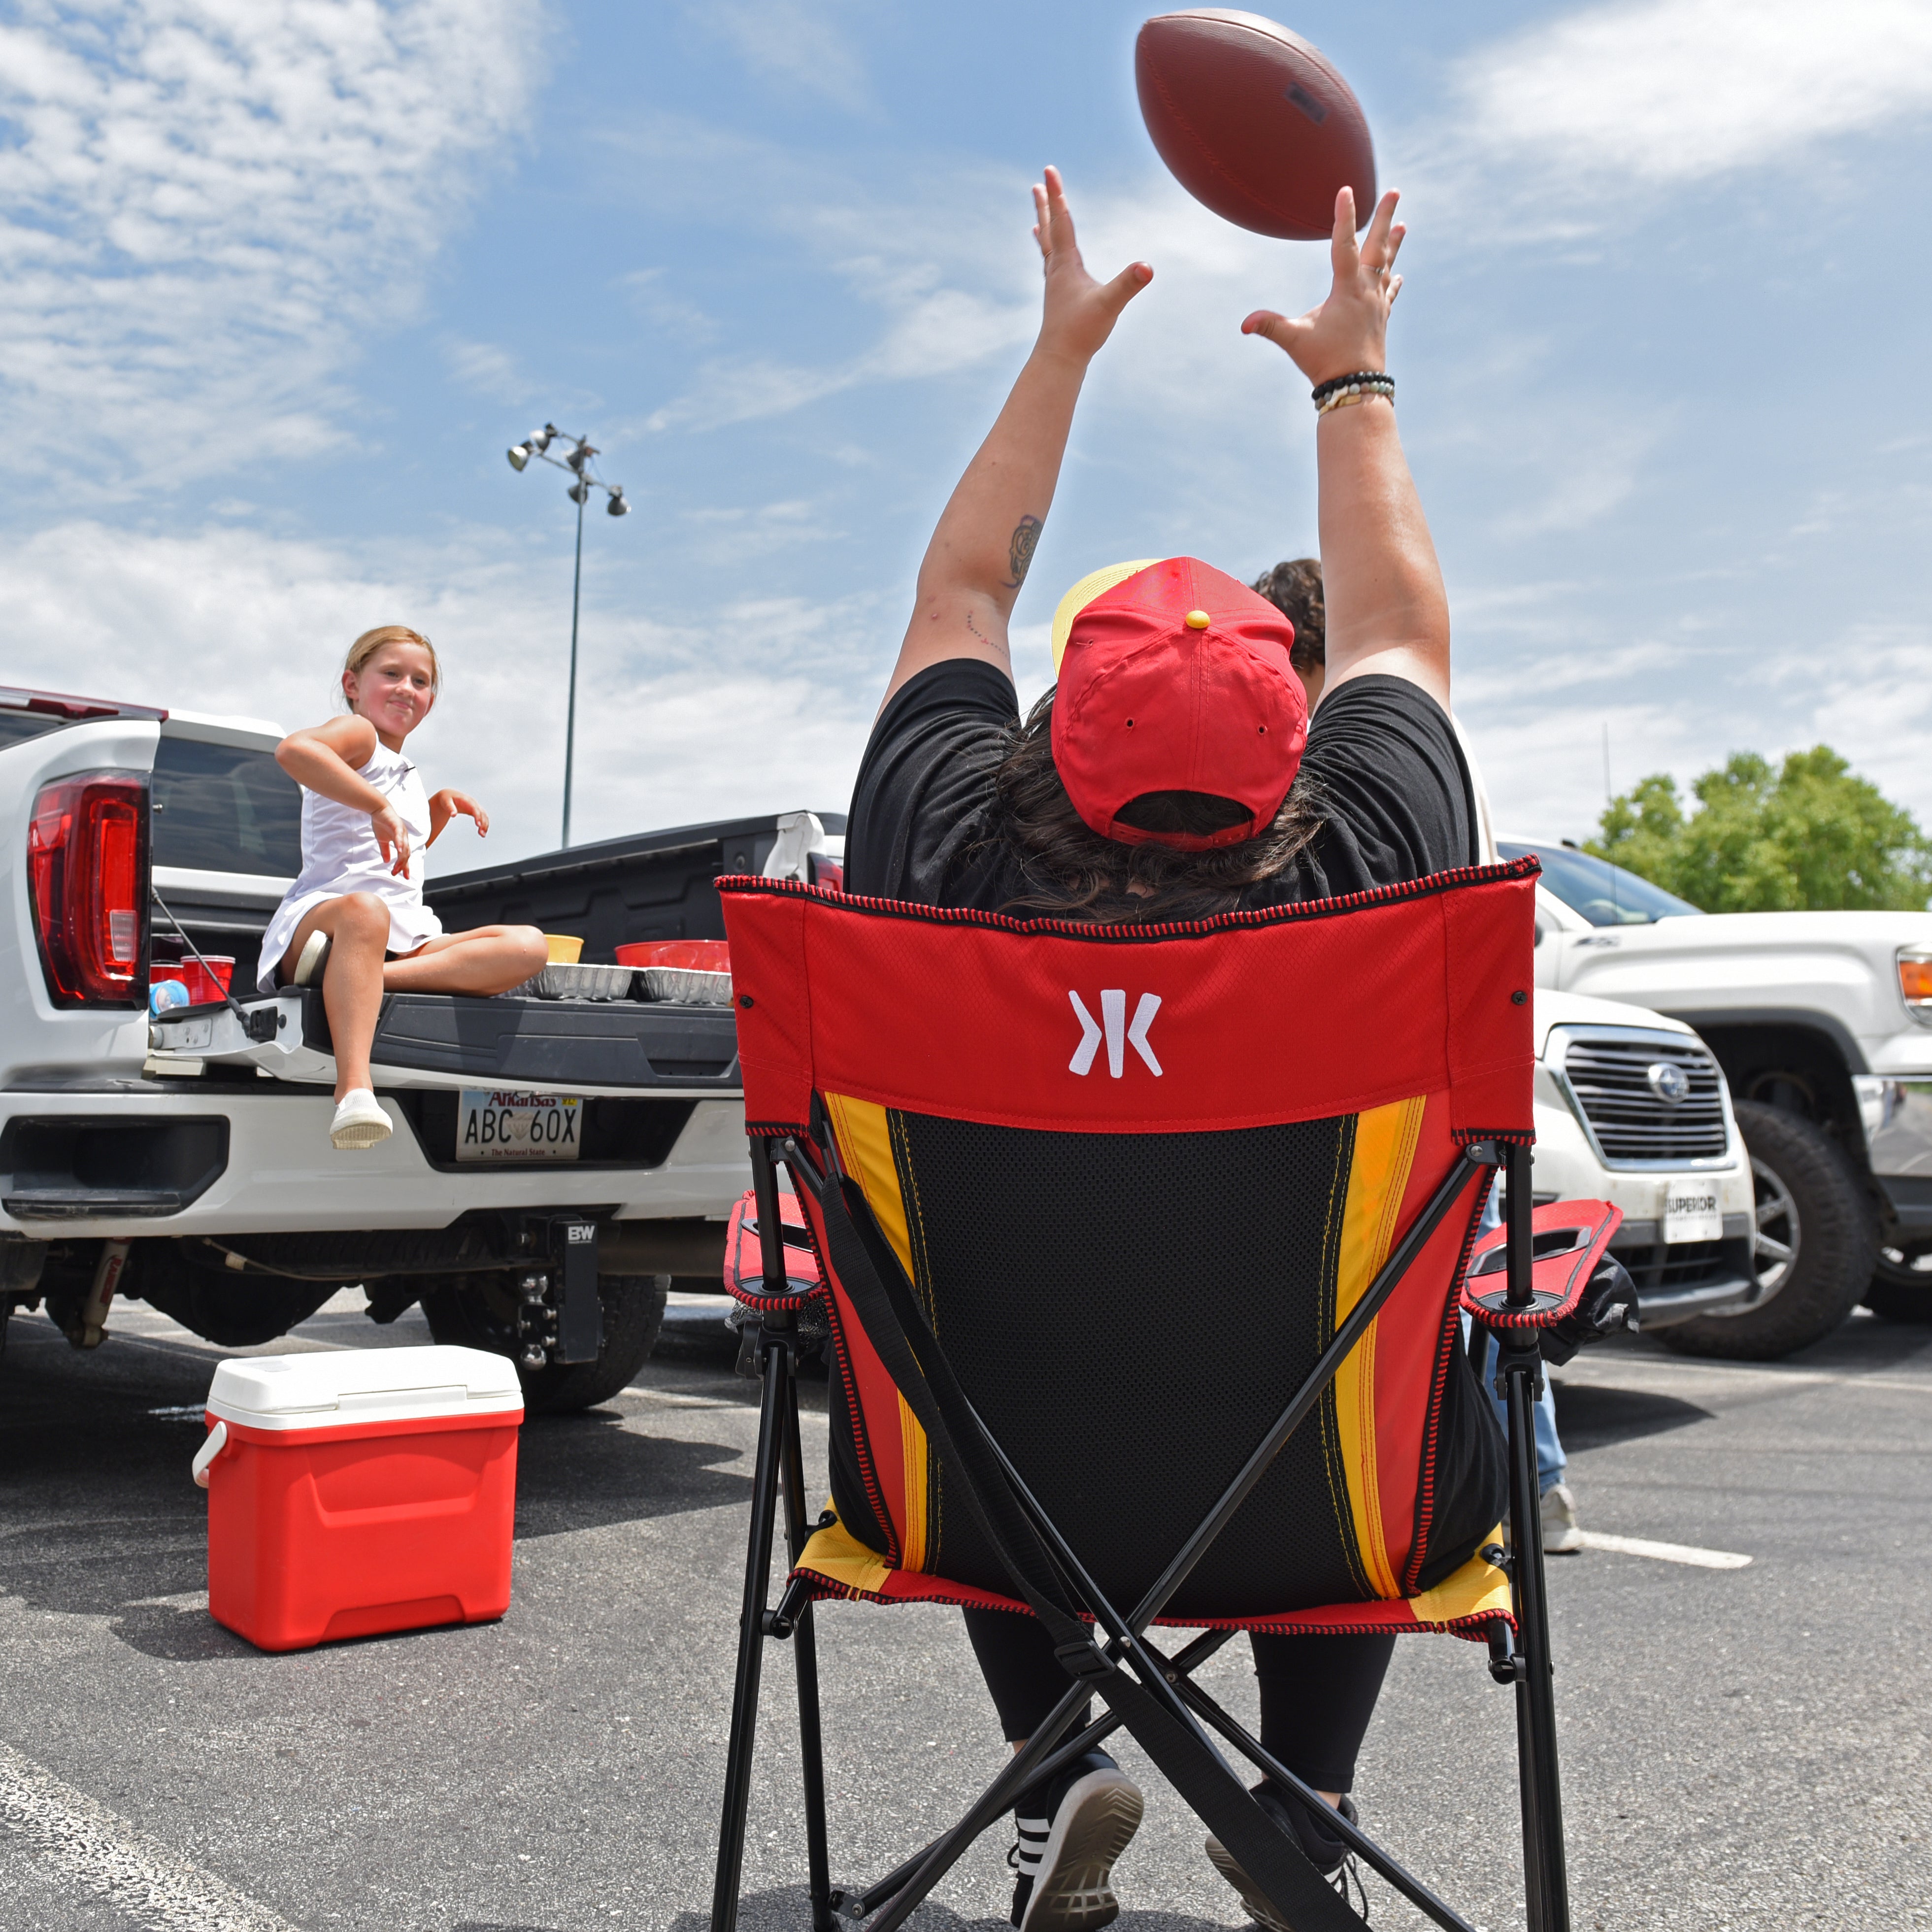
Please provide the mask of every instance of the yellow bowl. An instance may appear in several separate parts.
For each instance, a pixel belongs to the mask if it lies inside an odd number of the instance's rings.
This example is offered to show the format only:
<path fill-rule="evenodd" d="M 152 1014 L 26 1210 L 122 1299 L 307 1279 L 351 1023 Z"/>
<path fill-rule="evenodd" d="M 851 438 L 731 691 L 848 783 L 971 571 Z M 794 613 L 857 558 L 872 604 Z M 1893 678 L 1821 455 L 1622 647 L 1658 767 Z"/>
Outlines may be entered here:
<path fill-rule="evenodd" d="M 563 934 L 545 934 L 548 963 L 573 964 L 578 964 L 585 941 L 580 937 Z"/>

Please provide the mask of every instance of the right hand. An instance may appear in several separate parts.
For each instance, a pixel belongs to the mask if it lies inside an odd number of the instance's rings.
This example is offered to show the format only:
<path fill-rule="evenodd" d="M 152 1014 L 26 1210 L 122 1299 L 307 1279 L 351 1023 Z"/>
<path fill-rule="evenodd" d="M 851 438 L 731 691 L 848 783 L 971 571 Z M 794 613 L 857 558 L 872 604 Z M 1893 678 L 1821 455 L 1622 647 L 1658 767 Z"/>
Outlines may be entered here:
<path fill-rule="evenodd" d="M 394 806 L 386 804 L 380 810 L 370 813 L 372 827 L 382 857 L 387 861 L 393 859 L 390 868 L 393 876 L 406 877 L 411 855 L 406 828 Z"/>
<path fill-rule="evenodd" d="M 1242 333 L 1262 335 L 1284 349 L 1313 386 L 1345 374 L 1386 369 L 1386 331 L 1389 314 L 1402 281 L 1393 267 L 1406 230 L 1393 220 L 1399 195 L 1393 190 L 1382 196 L 1358 247 L 1352 190 L 1345 187 L 1338 192 L 1331 244 L 1332 285 L 1329 294 L 1317 308 L 1294 320 L 1271 310 L 1255 310 L 1242 323 Z"/>
<path fill-rule="evenodd" d="M 1043 257 L 1045 296 L 1040 347 L 1082 361 L 1090 360 L 1106 343 L 1126 304 L 1153 279 L 1153 268 L 1143 261 L 1133 262 L 1106 284 L 1098 284 L 1084 267 L 1059 170 L 1050 166 L 1044 170 L 1044 183 L 1033 188 L 1036 218 L 1034 233 Z"/>

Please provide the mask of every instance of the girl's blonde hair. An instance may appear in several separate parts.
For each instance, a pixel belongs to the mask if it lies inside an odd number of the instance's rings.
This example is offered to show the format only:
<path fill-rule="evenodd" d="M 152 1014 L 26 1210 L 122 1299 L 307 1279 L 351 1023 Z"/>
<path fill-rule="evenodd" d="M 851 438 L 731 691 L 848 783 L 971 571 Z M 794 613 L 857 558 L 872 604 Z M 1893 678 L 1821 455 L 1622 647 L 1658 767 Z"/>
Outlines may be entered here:
<path fill-rule="evenodd" d="M 435 648 L 427 638 L 406 626 L 392 624 L 376 627 L 362 634 L 350 647 L 343 666 L 343 674 L 358 675 L 380 650 L 392 643 L 412 644 L 422 647 L 428 654 L 431 665 L 432 694 L 440 694 L 440 668 Z"/>

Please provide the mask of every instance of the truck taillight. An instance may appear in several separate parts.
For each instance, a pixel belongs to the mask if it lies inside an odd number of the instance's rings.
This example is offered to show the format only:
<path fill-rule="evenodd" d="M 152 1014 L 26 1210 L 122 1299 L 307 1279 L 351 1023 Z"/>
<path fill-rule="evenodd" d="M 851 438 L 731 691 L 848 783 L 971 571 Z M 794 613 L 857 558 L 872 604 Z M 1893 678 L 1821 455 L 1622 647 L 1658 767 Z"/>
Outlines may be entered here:
<path fill-rule="evenodd" d="M 148 785 L 146 774 L 98 772 L 70 776 L 44 787 L 35 800 L 28 830 L 28 872 L 37 940 L 49 991 L 57 1006 L 139 1006 L 143 1003 L 150 869 Z"/>

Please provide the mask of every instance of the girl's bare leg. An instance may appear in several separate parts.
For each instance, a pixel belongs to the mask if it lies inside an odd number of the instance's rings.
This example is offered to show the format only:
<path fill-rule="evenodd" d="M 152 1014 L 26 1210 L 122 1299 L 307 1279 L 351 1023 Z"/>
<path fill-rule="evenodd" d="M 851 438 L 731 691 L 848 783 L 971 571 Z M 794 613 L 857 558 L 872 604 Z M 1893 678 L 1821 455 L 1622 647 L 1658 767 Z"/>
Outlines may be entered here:
<path fill-rule="evenodd" d="M 548 961 L 547 943 L 542 932 L 532 926 L 490 926 L 463 932 L 440 935 L 412 954 L 388 962 L 380 982 L 386 990 L 464 994 L 482 997 L 507 991 L 540 972 Z"/>
<path fill-rule="evenodd" d="M 328 901 L 311 910 L 299 924 L 277 971 L 279 982 L 286 985 L 308 938 L 317 931 L 330 934 L 332 943 L 324 972 L 322 992 L 338 1072 L 334 1094 L 338 1102 L 352 1089 L 373 1088 L 368 1057 L 380 1009 L 390 922 L 387 905 L 375 894 L 356 892 Z"/>

